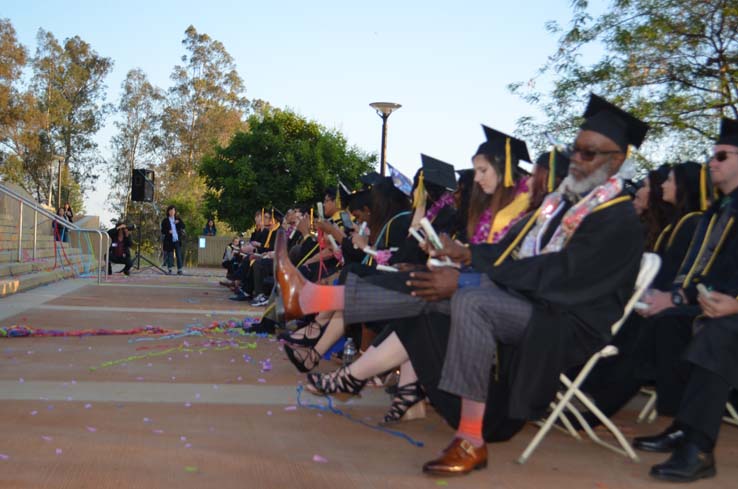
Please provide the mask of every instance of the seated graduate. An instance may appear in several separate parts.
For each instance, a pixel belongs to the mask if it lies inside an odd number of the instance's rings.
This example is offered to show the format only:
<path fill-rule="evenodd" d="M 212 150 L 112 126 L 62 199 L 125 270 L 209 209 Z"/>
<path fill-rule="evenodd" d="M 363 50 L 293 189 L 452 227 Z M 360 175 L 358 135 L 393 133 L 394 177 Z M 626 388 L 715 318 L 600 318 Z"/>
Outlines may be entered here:
<path fill-rule="evenodd" d="M 670 169 L 668 165 L 663 165 L 657 169 L 650 171 L 642 181 L 635 194 L 634 201 L 634 206 L 642 221 L 646 240 L 645 245 L 647 251 L 653 251 L 660 236 L 669 223 L 675 210 L 673 204 L 664 200 L 663 195 L 662 185 L 667 179 Z"/>
<path fill-rule="evenodd" d="M 661 186 L 663 200 L 670 206 L 670 220 L 657 237 L 649 251 L 656 253 L 662 258 L 661 267 L 651 286 L 653 290 L 670 290 L 680 266 L 684 261 L 698 223 L 707 204 L 707 188 L 701 190 L 700 180 L 704 182 L 703 170 L 707 167 L 692 162 L 675 165 L 668 170 L 668 176 Z M 613 343 L 619 350 L 619 355 L 602 359 L 589 375 L 582 388 L 595 402 L 598 407 L 609 418 L 626 405 L 640 390 L 644 383 L 651 383 L 654 377 L 650 359 L 647 318 L 632 313 L 621 328 Z M 654 194 L 651 188 L 641 220 L 656 205 L 649 196 Z M 584 413 L 585 418 L 592 427 L 600 424 L 600 419 L 590 413 Z"/>
<path fill-rule="evenodd" d="M 709 317 L 733 314 L 729 296 L 734 297 L 738 289 L 738 233 L 734 225 L 738 212 L 738 121 L 724 118 L 709 166 L 712 182 L 722 195 L 704 214 L 697 228 L 684 265 L 679 273 L 677 288 L 672 292 L 673 304 L 662 308 L 663 313 L 653 320 L 658 329 L 653 329 L 651 353 L 659 363 L 656 381 L 658 399 L 667 398 L 671 403 L 660 403 L 669 414 L 677 414 L 677 420 L 659 436 L 635 438 L 634 448 L 650 451 L 676 451 L 665 467 L 655 466 L 651 475 L 691 480 L 714 475 L 714 463 L 710 454 L 717 436 L 720 415 L 725 405 L 722 392 L 714 377 L 721 377 L 722 386 L 735 384 L 735 319 L 705 321 L 706 327 L 694 329 L 693 322 L 703 313 Z M 719 406 L 711 404 L 707 398 L 700 398 L 697 389 L 700 385 L 711 393 Z M 660 296 L 665 292 L 656 292 L 650 307 L 655 310 L 665 303 Z M 691 448 L 682 450 L 678 448 L 690 432 Z M 709 299 L 697 292 L 698 283 L 710 290 Z M 701 367 L 690 370 L 682 361 L 685 350 L 689 364 Z M 683 428 L 684 423 L 696 433 Z"/>
<path fill-rule="evenodd" d="M 530 217 L 519 222 L 500 243 L 460 247 L 445 237 L 442 254 L 474 268 L 477 273 L 462 273 L 447 267 L 427 273 L 412 272 L 408 283 L 414 297 L 436 302 L 451 297 L 450 324 L 448 314 L 431 313 L 392 324 L 393 331 L 380 345 L 351 366 L 325 377 L 310 373 L 309 380 L 318 391 L 358 393 L 373 371 L 359 371 L 357 364 L 371 355 L 374 368 L 380 370 L 409 358 L 433 406 L 458 432 L 439 458 L 424 464 L 423 471 L 435 474 L 463 474 L 487 465 L 486 440 L 510 437 L 529 419 L 537 419 L 545 412 L 558 387 L 558 373 L 584 361 L 610 340 L 610 326 L 622 313 L 624 305 L 633 289 L 644 244 L 630 197 L 623 195 L 623 181 L 616 176 L 630 145 L 639 146 L 649 126 L 593 94 L 572 151 L 568 176 Z M 501 363 L 496 372 L 501 382 L 493 382 L 493 367 L 500 357 L 495 353 L 505 346 L 513 350 L 512 361 Z M 501 435 L 500 417 L 521 420 Z M 507 389 L 491 389 L 500 384 Z"/>
<path fill-rule="evenodd" d="M 461 172 L 462 192 L 458 197 L 459 205 L 462 209 L 472 199 L 469 195 L 473 188 L 488 192 L 500 192 L 505 198 L 492 201 L 500 206 L 495 214 L 481 226 L 473 227 L 480 241 L 502 239 L 501 231 L 508 227 L 509 222 L 525 210 L 520 201 L 526 202 L 528 197 L 515 190 L 521 188 L 519 181 L 523 176 L 517 169 L 519 160 L 529 160 L 527 148 L 524 142 L 495 131 L 485 130 L 486 134 L 494 139 L 481 144 L 473 158 L 475 169 L 471 172 Z M 405 283 L 408 277 L 407 272 L 360 278 L 352 273 L 347 275 L 346 287 L 323 287 L 315 292 L 330 300 L 320 303 L 299 299 L 299 306 L 313 308 L 317 311 L 332 311 L 331 323 L 338 321 L 348 324 L 415 316 L 430 305 L 448 311 L 448 303 L 431 304 L 417 297 L 410 296 Z M 375 374 L 401 365 L 399 388 L 391 408 L 385 417 L 385 423 L 417 417 L 423 414 L 423 405 L 418 402 L 425 397 L 409 362 L 400 362 L 394 365 L 386 365 Z M 315 346 L 302 349 L 294 349 L 286 345 L 285 350 L 289 357 L 296 356 L 300 363 L 292 362 L 302 371 L 308 371 L 316 365 L 321 352 L 325 351 L 338 337 L 329 337 L 328 331 L 336 331 L 330 327 Z M 367 369 L 374 369 L 372 356 L 361 357 L 355 365 L 359 369 L 364 362 Z M 489 206 L 487 199 L 475 199 L 480 204 L 476 214 L 481 216 Z M 278 276 L 282 273 L 292 281 L 301 279 L 278 265 Z M 453 228 L 463 230 L 468 226 L 461 221 Z M 294 290 L 285 295 L 287 302 L 294 299 Z M 374 344 L 381 342 L 384 337 L 381 333 Z M 516 212 L 504 212 L 509 208 L 514 208 Z M 476 232 L 479 227 L 483 229 L 482 233 Z M 512 150 L 505 151 L 508 144 Z"/>

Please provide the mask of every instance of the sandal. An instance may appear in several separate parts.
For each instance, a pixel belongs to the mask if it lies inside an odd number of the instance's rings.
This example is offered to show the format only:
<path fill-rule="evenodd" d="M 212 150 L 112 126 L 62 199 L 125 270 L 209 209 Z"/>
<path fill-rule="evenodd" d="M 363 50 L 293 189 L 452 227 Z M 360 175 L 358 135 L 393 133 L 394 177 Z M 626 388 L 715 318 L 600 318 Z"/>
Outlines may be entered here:
<path fill-rule="evenodd" d="M 355 378 L 349 371 L 347 366 L 343 366 L 336 371 L 328 374 L 314 373 L 308 374 L 307 379 L 310 384 L 306 387 L 312 392 L 319 395 L 340 394 L 347 394 L 350 396 L 358 396 L 368 380 L 360 380 Z"/>
<path fill-rule="evenodd" d="M 307 373 L 314 369 L 320 362 L 321 356 L 312 346 L 308 347 L 303 347 L 299 345 L 284 344 L 284 350 L 289 360 L 297 369 L 300 373 Z"/>
<path fill-rule="evenodd" d="M 286 332 L 279 334 L 278 339 L 288 344 L 307 347 L 314 347 L 322 337 L 332 317 L 332 314 L 325 323 L 321 324 L 315 320 L 311 321 L 308 325 L 293 332 L 293 333 Z M 318 331 L 317 335 L 314 336 L 310 333 L 317 329 Z M 294 336 L 297 332 L 301 332 L 300 336 Z"/>
<path fill-rule="evenodd" d="M 425 417 L 425 406 L 422 402 L 426 397 L 422 387 L 418 380 L 415 382 L 398 387 L 391 406 L 384 418 L 383 424 L 391 424 L 403 420 L 407 421 Z"/>

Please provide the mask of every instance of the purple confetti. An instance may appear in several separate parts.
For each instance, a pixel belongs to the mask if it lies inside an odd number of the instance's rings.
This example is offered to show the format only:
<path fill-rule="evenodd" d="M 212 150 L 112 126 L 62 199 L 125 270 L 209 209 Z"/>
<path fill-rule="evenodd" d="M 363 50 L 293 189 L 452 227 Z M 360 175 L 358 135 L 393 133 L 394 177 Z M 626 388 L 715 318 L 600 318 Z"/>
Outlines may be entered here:
<path fill-rule="evenodd" d="M 19 383 L 23 384 L 25 382 L 23 378 L 19 378 Z"/>
<path fill-rule="evenodd" d="M 144 417 L 143 420 L 144 423 L 149 423 L 151 422 L 150 418 L 146 417 Z"/>
<path fill-rule="evenodd" d="M 86 428 L 88 432 L 89 432 L 93 433 L 97 431 L 97 429 L 93 427 L 89 426 L 86 427 Z"/>
<path fill-rule="evenodd" d="M 159 435 L 164 433 L 164 431 L 160 429 L 157 429 L 153 430 L 154 435 L 155 434 L 159 434 Z"/>
<path fill-rule="evenodd" d="M 257 381 L 260 383 L 266 383 L 266 380 L 262 378 L 258 378 Z"/>
<path fill-rule="evenodd" d="M 92 408 L 92 405 L 88 403 L 84 405 L 84 409 L 88 409 Z"/>
<path fill-rule="evenodd" d="M 38 414 L 38 411 L 34 410 L 29 413 L 31 414 L 29 415 L 34 416 Z"/>
<path fill-rule="evenodd" d="M 201 394 L 200 393 L 196 393 L 195 396 L 196 399 L 200 399 L 201 398 Z"/>
<path fill-rule="evenodd" d="M 313 462 L 320 463 L 326 463 L 329 461 L 324 457 L 320 455 L 316 454 L 312 457 Z"/>
<path fill-rule="evenodd" d="M 185 443 L 185 448 L 190 448 L 193 446 L 189 443 L 187 443 L 186 445 Z"/>
<path fill-rule="evenodd" d="M 0 454 L 0 460 L 8 460 L 10 457 L 9 456 L 4 454 Z"/>
<path fill-rule="evenodd" d="M 297 407 L 295 406 L 288 406 L 284 408 L 284 411 L 293 411 L 297 410 Z"/>
<path fill-rule="evenodd" d="M 267 416 L 272 416 L 272 411 L 267 411 Z"/>
<path fill-rule="evenodd" d="M 183 405 L 188 408 L 192 406 L 193 405 L 189 402 L 187 402 Z"/>
<path fill-rule="evenodd" d="M 58 448 L 55 451 L 56 455 L 61 455 L 62 453 L 62 449 Z"/>
<path fill-rule="evenodd" d="M 53 440 L 54 439 L 50 436 L 49 436 L 44 435 L 40 437 L 45 441 L 49 442 Z"/>

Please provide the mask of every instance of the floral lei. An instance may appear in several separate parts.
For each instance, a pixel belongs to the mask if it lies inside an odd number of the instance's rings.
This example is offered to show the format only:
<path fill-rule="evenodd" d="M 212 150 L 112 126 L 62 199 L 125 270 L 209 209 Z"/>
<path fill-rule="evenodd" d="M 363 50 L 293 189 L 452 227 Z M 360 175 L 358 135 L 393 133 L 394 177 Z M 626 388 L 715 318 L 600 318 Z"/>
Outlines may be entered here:
<path fill-rule="evenodd" d="M 493 217 L 491 209 L 487 208 L 481 215 L 475 229 L 475 232 L 470 241 L 470 244 L 486 243 L 493 221 Z M 514 197 L 529 191 L 527 178 L 522 178 L 516 185 Z M 505 234 L 519 219 L 522 215 L 512 220 L 505 228 L 493 236 L 493 243 L 499 241 Z"/>
<path fill-rule="evenodd" d="M 452 206 L 454 203 L 453 193 L 449 192 L 445 192 L 436 202 L 434 202 L 430 209 L 426 212 L 425 216 L 431 223 L 435 219 L 442 209 L 448 206 Z"/>
<path fill-rule="evenodd" d="M 544 200 L 541 206 L 541 210 L 534 227 L 527 235 L 522 243 L 518 257 L 523 258 L 562 250 L 584 219 L 593 212 L 596 207 L 616 197 L 622 192 L 623 182 L 619 177 L 611 177 L 607 182 L 597 187 L 588 194 L 566 212 L 550 240 L 543 249 L 539 250 L 537 248 L 539 234 L 545 230 L 550 219 L 555 216 L 563 198 L 559 190 L 548 195 Z"/>

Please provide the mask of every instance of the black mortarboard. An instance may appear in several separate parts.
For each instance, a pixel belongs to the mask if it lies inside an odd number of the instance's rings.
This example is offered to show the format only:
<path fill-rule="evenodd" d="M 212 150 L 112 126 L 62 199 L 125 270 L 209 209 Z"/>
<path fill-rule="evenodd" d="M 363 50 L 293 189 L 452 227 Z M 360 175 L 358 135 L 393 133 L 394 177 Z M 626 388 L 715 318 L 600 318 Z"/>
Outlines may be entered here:
<path fill-rule="evenodd" d="M 727 118 L 722 118 L 721 122 L 720 131 L 719 137 L 716 144 L 720 145 L 721 144 L 734 146 L 738 146 L 738 120 L 731 119 Z"/>
<path fill-rule="evenodd" d="M 589 102 L 584 114 L 585 121 L 579 129 L 593 131 L 608 137 L 620 147 L 626 153 L 630 144 L 637 148 L 641 145 L 649 128 L 647 124 L 595 94 L 591 94 Z"/>
<path fill-rule="evenodd" d="M 569 157 L 556 149 L 557 148 L 552 148 L 552 150 L 541 154 L 536 161 L 536 165 L 548 169 L 549 171 L 547 184 L 548 192 L 553 192 L 556 178 L 564 178 L 568 175 L 568 171 L 570 162 Z"/>
<path fill-rule="evenodd" d="M 527 147 L 525 142 L 501 132 L 482 125 L 487 141 L 480 145 L 475 155 L 486 154 L 503 158 L 505 162 L 505 167 L 503 179 L 503 183 L 506 188 L 514 185 L 513 176 L 513 167 L 517 167 L 519 160 L 531 162 Z"/>
<path fill-rule="evenodd" d="M 382 178 L 380 174 L 374 171 L 370 171 L 360 177 L 360 181 L 367 186 L 371 186 L 377 183 Z"/>
<path fill-rule="evenodd" d="M 283 220 L 284 216 L 284 214 L 279 210 L 275 208 L 272 208 L 272 212 L 271 212 L 273 220 L 274 219 L 276 219 L 281 222 Z"/>
<path fill-rule="evenodd" d="M 456 186 L 456 180 L 454 166 L 452 165 L 421 153 L 421 155 L 423 178 L 426 183 L 431 183 L 450 190 L 455 190 Z"/>

